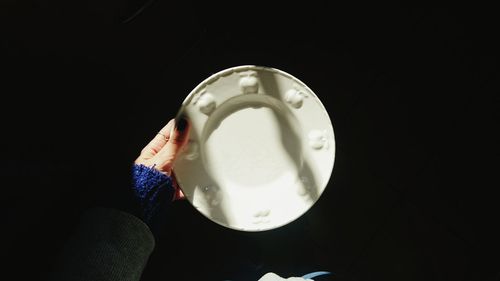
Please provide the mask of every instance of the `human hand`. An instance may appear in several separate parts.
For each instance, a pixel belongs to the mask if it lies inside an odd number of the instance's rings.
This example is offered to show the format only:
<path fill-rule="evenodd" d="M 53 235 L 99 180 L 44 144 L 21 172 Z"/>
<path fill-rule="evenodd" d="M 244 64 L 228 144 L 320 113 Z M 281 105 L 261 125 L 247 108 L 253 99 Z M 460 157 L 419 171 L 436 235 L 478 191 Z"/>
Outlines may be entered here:
<path fill-rule="evenodd" d="M 175 190 L 174 200 L 185 198 L 178 186 L 172 168 L 177 157 L 183 148 L 187 143 L 189 138 L 190 126 L 189 122 L 184 118 L 179 118 L 176 125 L 175 119 L 171 119 L 142 150 L 139 156 L 134 163 L 138 165 L 142 165 L 153 168 L 166 175 L 172 178 Z"/>

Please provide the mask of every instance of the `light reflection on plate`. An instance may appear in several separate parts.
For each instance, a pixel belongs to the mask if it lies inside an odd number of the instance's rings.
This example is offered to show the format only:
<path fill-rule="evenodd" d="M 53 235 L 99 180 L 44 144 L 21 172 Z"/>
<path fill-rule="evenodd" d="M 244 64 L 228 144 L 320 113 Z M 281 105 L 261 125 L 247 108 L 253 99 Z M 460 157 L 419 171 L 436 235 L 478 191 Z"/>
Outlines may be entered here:
<path fill-rule="evenodd" d="M 221 71 L 211 76 L 197 86 L 185 99 L 180 112 L 190 120 L 192 127 L 189 144 L 179 157 L 174 166 L 177 180 L 185 195 L 195 208 L 212 221 L 229 228 L 245 231 L 260 231 L 273 229 L 287 224 L 301 216 L 316 202 L 328 183 L 332 172 L 335 155 L 335 141 L 332 123 L 323 105 L 316 95 L 301 81 L 289 74 L 273 68 L 254 66 L 238 66 Z"/>

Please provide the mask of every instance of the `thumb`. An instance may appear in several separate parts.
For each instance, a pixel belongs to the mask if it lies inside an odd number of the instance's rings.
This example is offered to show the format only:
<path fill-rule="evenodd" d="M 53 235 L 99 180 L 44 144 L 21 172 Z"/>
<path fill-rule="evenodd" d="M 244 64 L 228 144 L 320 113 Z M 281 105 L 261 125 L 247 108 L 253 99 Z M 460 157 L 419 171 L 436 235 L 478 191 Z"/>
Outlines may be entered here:
<path fill-rule="evenodd" d="M 158 168 L 164 172 L 170 175 L 173 164 L 182 148 L 187 144 L 189 138 L 190 124 L 185 117 L 180 117 L 176 122 L 172 129 L 171 129 L 169 138 L 167 142 L 158 153 L 155 157 L 159 167 Z"/>

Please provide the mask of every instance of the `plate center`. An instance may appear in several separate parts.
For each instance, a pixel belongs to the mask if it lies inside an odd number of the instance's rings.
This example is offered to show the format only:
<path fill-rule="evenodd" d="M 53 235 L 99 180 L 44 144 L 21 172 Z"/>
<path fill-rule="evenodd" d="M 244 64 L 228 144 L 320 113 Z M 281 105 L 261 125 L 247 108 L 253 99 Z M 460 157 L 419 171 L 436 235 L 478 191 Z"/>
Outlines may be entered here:
<path fill-rule="evenodd" d="M 204 162 L 206 166 L 216 178 L 219 183 L 249 187 L 255 187 L 263 185 L 268 185 L 281 179 L 296 176 L 300 163 L 301 143 L 298 137 L 289 124 L 283 124 L 292 121 L 285 118 L 272 108 L 265 106 L 252 106 L 238 109 L 226 116 L 215 127 L 211 129 L 211 133 L 205 141 L 204 152 Z"/>

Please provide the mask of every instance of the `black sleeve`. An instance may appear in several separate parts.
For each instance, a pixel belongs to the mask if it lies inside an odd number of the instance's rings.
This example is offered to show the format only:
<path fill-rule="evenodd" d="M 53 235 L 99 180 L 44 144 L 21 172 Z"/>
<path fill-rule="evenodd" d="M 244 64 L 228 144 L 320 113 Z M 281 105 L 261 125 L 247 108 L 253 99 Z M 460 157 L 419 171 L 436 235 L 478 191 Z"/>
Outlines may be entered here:
<path fill-rule="evenodd" d="M 110 281 L 115 280 L 125 281 L 140 280 L 142 272 L 155 246 L 154 238 L 148 227 L 143 221 L 132 215 L 118 210 L 101 208 L 95 208 L 86 212 L 82 217 L 81 222 L 63 250 L 53 271 L 51 280 L 75 280 Z"/>

